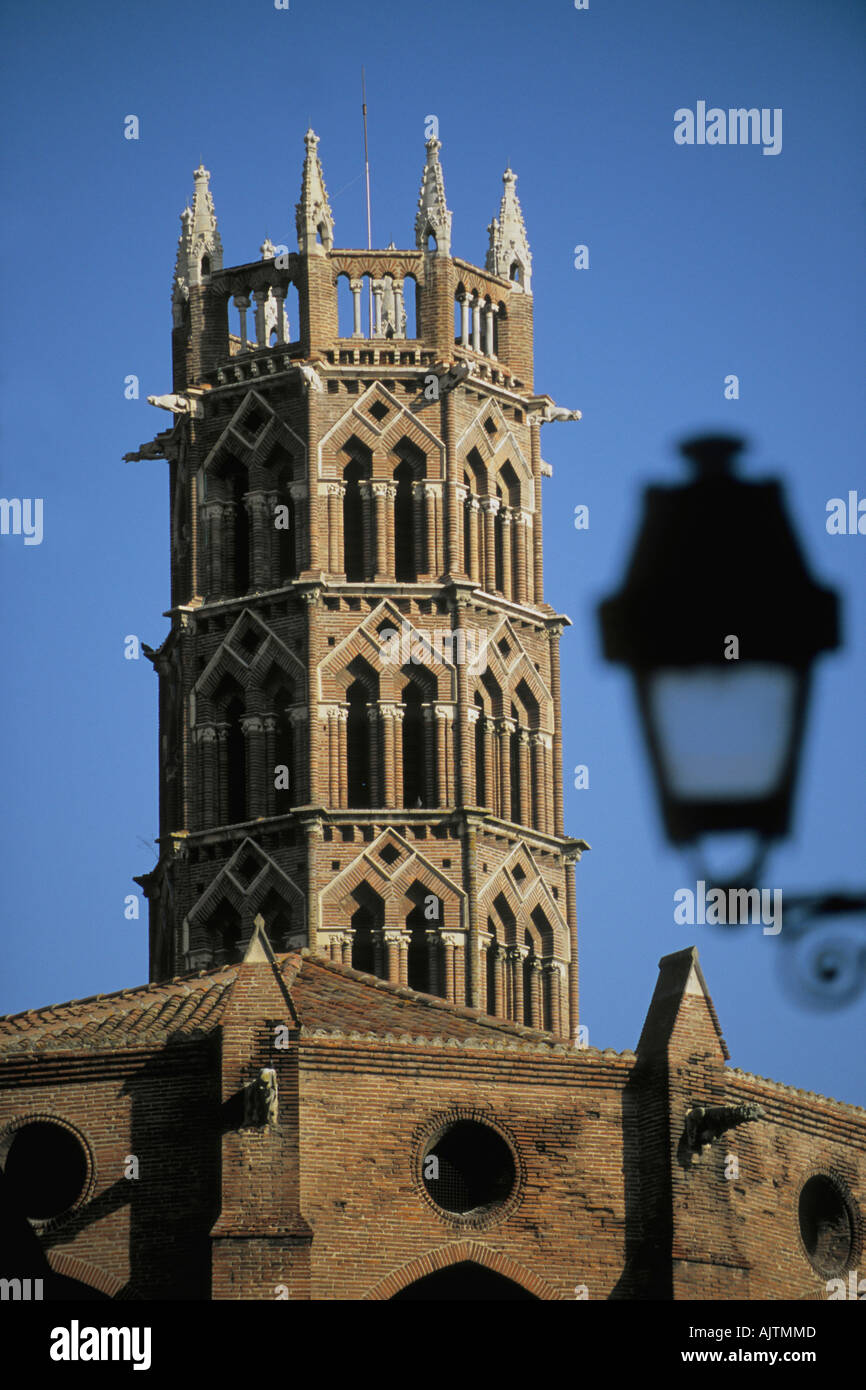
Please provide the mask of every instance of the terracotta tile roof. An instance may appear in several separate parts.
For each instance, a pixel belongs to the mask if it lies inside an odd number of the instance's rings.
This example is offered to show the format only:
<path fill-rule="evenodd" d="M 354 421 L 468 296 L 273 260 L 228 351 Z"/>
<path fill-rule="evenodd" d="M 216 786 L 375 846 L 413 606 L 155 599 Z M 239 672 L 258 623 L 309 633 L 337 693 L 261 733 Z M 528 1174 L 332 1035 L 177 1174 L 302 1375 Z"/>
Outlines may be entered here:
<path fill-rule="evenodd" d="M 93 1050 L 163 1044 L 206 1036 L 218 1025 L 222 1008 L 237 974 L 236 966 L 200 974 L 0 1017 L 0 1054 L 88 1049 Z"/>
<path fill-rule="evenodd" d="M 328 1036 L 488 1048 L 514 1048 L 574 1054 L 575 1049 L 564 1039 L 386 982 L 305 950 L 272 958 L 292 999 L 303 1037 Z M 73 1050 L 109 1051 L 113 1048 L 167 1045 L 175 1041 L 204 1037 L 218 1027 L 241 965 L 234 965 L 168 981 L 0 1017 L 0 1055 Z M 634 1061 L 634 1053 L 584 1049 L 584 1055 Z"/>
<path fill-rule="evenodd" d="M 306 951 L 277 958 L 301 1024 L 302 1036 L 315 1034 L 387 1038 L 396 1041 L 456 1042 L 475 1047 L 499 1047 L 530 1046 L 535 1049 L 575 1052 L 568 1042 L 547 1033 L 491 1017 L 485 1013 L 397 986 Z"/>

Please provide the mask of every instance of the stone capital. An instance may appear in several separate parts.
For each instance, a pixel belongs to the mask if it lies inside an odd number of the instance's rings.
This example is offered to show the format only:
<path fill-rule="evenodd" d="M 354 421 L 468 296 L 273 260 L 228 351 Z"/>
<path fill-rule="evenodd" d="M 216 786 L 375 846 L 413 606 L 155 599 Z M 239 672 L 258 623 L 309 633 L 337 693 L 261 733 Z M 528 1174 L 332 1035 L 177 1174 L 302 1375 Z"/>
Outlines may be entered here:
<path fill-rule="evenodd" d="M 541 962 L 541 966 L 544 971 L 550 974 L 555 974 L 559 976 L 561 980 L 564 980 L 566 975 L 566 967 L 562 962 L 550 959 Z"/>
<path fill-rule="evenodd" d="M 484 511 L 488 512 L 489 514 L 494 515 L 499 511 L 502 504 L 500 499 L 491 497 L 486 497 L 481 500 L 481 505 Z"/>

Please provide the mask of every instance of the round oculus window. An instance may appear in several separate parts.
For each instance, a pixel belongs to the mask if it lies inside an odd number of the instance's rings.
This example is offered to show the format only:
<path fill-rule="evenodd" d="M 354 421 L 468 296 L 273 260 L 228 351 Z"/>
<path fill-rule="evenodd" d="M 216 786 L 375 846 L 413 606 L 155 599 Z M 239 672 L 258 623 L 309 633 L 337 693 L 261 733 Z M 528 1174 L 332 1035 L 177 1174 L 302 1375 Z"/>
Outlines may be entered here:
<path fill-rule="evenodd" d="M 61 1124 L 41 1119 L 26 1123 L 16 1130 L 6 1142 L 3 1166 L 7 1189 L 14 1204 L 30 1221 L 45 1221 L 58 1217 L 76 1205 L 87 1187 L 89 1172 L 88 1156 L 83 1144 L 75 1133 Z"/>
<path fill-rule="evenodd" d="M 514 1157 L 507 1143 L 497 1132 L 488 1126 L 473 1120 L 458 1120 L 449 1125 L 431 1140 L 424 1152 L 422 1160 L 422 1174 L 425 1188 L 429 1196 L 438 1207 L 449 1214 L 477 1217 L 493 1211 L 507 1200 L 514 1189 L 516 1178 Z"/>
<path fill-rule="evenodd" d="M 842 1273 L 848 1268 L 853 1248 L 854 1224 L 850 1207 L 840 1186 L 828 1176 L 818 1174 L 807 1180 L 800 1193 L 798 1210 L 800 1234 L 808 1257 L 814 1268 L 821 1274 L 832 1276 Z"/>

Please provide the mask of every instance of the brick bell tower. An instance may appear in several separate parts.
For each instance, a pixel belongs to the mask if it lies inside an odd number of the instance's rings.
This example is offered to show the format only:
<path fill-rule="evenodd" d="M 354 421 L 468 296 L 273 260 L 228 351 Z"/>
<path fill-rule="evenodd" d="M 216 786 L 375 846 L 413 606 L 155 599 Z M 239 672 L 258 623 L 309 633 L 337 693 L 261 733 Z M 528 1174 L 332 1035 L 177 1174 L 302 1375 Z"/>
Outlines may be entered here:
<path fill-rule="evenodd" d="M 274 951 L 309 949 L 398 984 L 571 1038 L 577 1026 L 577 954 L 574 867 L 586 843 L 563 835 L 559 638 L 568 621 L 543 599 L 540 423 L 579 416 L 533 391 L 531 259 L 513 173 L 508 171 L 483 270 L 453 256 L 438 139 L 428 140 L 412 250 L 337 250 L 315 134 L 307 131 L 295 253 L 265 240 L 260 259 L 225 269 L 207 170 L 196 169 L 193 206 L 184 210 L 173 287 L 173 392 L 149 401 L 172 412 L 175 424 L 129 458 L 165 458 L 170 465 L 171 628 L 159 651 L 146 650 L 159 675 L 160 857 L 154 871 L 138 879 L 149 901 L 151 981 L 242 959 L 260 916 Z"/>

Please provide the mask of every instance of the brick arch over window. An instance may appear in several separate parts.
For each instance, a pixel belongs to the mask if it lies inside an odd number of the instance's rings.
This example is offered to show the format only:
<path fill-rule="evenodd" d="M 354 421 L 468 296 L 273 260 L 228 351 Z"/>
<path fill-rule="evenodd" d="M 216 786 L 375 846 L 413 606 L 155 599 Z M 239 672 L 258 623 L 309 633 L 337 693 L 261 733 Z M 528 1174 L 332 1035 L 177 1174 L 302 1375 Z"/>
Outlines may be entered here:
<path fill-rule="evenodd" d="M 545 952 L 567 961 L 570 949 L 570 937 L 568 925 L 532 858 L 523 848 L 519 847 L 484 885 L 479 895 L 478 904 L 479 918 L 489 916 L 499 898 L 506 903 L 515 923 L 514 935 L 506 938 L 507 944 L 522 944 L 524 930 L 529 929 Z M 540 910 L 551 935 L 546 937 L 533 917 L 536 910 Z"/>
<path fill-rule="evenodd" d="M 535 485 L 530 464 L 497 402 L 485 402 L 456 445 L 457 457 L 463 460 L 463 486 L 457 491 L 463 507 L 462 544 L 462 569 L 481 587 L 521 603 L 533 601 L 532 528 L 535 510 Z"/>
<path fill-rule="evenodd" d="M 395 396 L 379 383 L 375 383 L 354 402 L 323 437 L 319 445 L 318 474 L 320 479 L 337 481 L 340 475 L 340 457 L 350 439 L 354 437 L 372 454 L 372 477 L 389 481 L 393 476 L 393 455 L 400 441 L 407 440 L 426 459 L 426 477 L 443 481 L 446 475 L 446 453 L 444 444 L 440 437 L 406 408 Z"/>
<path fill-rule="evenodd" d="M 501 817 L 548 833 L 553 827 L 553 748 L 554 702 L 544 681 L 537 671 L 512 624 L 505 619 L 495 630 L 487 642 L 487 670 L 478 680 L 472 693 L 473 704 L 479 711 L 474 732 L 480 756 L 476 763 L 479 804 L 486 805 Z"/>
<path fill-rule="evenodd" d="M 521 847 L 492 878 L 479 897 L 478 918 L 487 925 L 482 942 L 485 957 L 481 975 L 486 981 L 486 1011 L 525 1025 L 567 1036 L 565 975 L 570 952 L 568 927 L 531 857 Z"/>
<path fill-rule="evenodd" d="M 516 495 L 513 500 L 514 505 L 521 505 L 530 510 L 534 508 L 534 481 L 531 466 L 512 427 L 497 403 L 489 400 L 482 403 L 473 420 L 460 436 L 455 446 L 457 457 L 465 460 L 474 450 L 482 463 L 491 486 L 507 462 L 514 476 L 511 486 L 519 489 L 519 500 Z"/>
<path fill-rule="evenodd" d="M 390 835 L 378 839 L 369 850 L 335 878 L 321 893 L 321 913 L 323 925 L 328 929 L 342 931 L 347 927 L 362 884 L 379 896 L 385 904 L 385 923 L 392 928 L 402 927 L 417 902 L 413 894 L 417 886 L 440 901 L 442 914 L 440 925 L 446 931 L 462 931 L 464 927 L 465 893 L 438 869 L 415 852 L 396 835 L 392 839 L 405 850 L 405 857 L 392 874 L 387 863 L 378 859 L 380 849 L 391 839 Z"/>
<path fill-rule="evenodd" d="M 249 391 L 208 454 L 199 473 L 201 529 L 199 585 L 207 597 L 237 596 L 253 588 L 275 587 L 294 577 L 303 561 L 295 537 L 307 532 L 307 527 L 294 528 L 294 511 L 306 494 L 306 447 L 303 440 L 281 419 L 259 393 Z M 292 526 L 276 526 L 278 505 L 288 509 Z"/>
<path fill-rule="evenodd" d="M 197 680 L 194 688 L 196 717 L 192 732 L 194 751 L 192 774 L 198 793 L 198 829 L 277 813 L 303 801 L 307 783 L 305 743 L 300 726 L 306 717 L 306 669 L 293 652 L 253 613 L 244 609 Z M 292 760 L 288 766 L 288 789 L 276 791 L 275 767 L 284 764 L 287 750 Z"/>
<path fill-rule="evenodd" d="M 262 685 L 276 667 L 285 674 L 287 681 L 300 690 L 306 687 L 306 667 L 299 659 L 253 611 L 244 609 L 196 681 L 195 686 L 198 718 L 206 718 L 210 711 L 208 707 L 221 681 L 228 675 L 244 690 L 249 706 L 257 712 L 264 712 L 267 703 L 262 694 Z M 261 699 L 261 707 L 257 708 L 257 699 Z"/>
<path fill-rule="evenodd" d="M 420 1278 L 458 1263 L 473 1262 L 504 1276 L 541 1300 L 550 1301 L 567 1299 L 571 1294 L 559 1292 L 540 1275 L 515 1261 L 498 1250 L 491 1249 L 478 1240 L 467 1239 L 429 1250 L 390 1273 L 363 1296 L 364 1301 L 383 1301 L 389 1299 Z"/>
<path fill-rule="evenodd" d="M 319 455 L 319 491 L 320 529 L 328 538 L 328 571 L 355 581 L 393 579 L 409 583 L 444 570 L 443 491 L 446 455 L 441 440 L 378 383 L 368 389 L 323 438 Z"/>
<path fill-rule="evenodd" d="M 397 833 L 389 830 L 378 837 L 374 844 L 322 891 L 320 902 L 322 928 L 319 936 L 332 959 L 350 964 L 357 923 L 354 918 L 358 908 L 373 901 L 382 903 L 382 912 L 371 926 L 376 972 L 396 985 L 409 983 L 409 948 L 419 929 L 430 934 L 431 955 L 427 975 L 428 988 L 423 990 L 462 1005 L 467 1002 L 465 984 L 465 946 L 466 898 L 462 889 L 416 851 Z M 432 898 L 437 903 L 437 915 L 430 917 L 423 912 Z"/>
<path fill-rule="evenodd" d="M 360 624 L 329 652 L 319 667 L 319 699 L 330 702 L 344 700 L 346 689 L 354 677 L 351 673 L 353 660 L 361 660 L 377 672 L 379 696 L 384 701 L 399 703 L 405 681 L 403 635 L 405 622 L 407 629 L 408 656 L 412 666 L 428 674 L 435 681 L 435 699 L 452 703 L 457 697 L 457 666 L 450 661 L 447 638 L 442 640 L 437 647 L 425 626 L 412 624 L 393 604 L 386 601 L 377 606 Z M 425 646 L 423 663 L 412 661 L 413 643 Z M 450 631 L 450 621 L 446 618 L 444 624 Z"/>
<path fill-rule="evenodd" d="M 121 1297 L 126 1286 L 122 1279 L 90 1263 L 73 1256 L 63 1251 L 50 1249 L 45 1251 L 46 1258 L 54 1273 L 65 1278 L 73 1279 L 113 1299 Z"/>
<path fill-rule="evenodd" d="M 435 897 L 438 901 L 440 916 L 437 920 L 440 930 L 459 931 L 463 926 L 463 912 L 465 900 L 459 889 L 430 864 L 416 855 L 399 868 L 393 879 L 394 897 L 397 921 L 402 924 L 417 904 L 417 893 Z"/>
<path fill-rule="evenodd" d="M 246 838 L 197 901 L 184 921 L 182 929 L 182 949 L 186 956 L 188 969 L 198 969 L 240 958 L 253 932 L 255 917 L 261 912 L 265 919 L 266 931 L 271 924 L 267 918 L 283 913 L 294 935 L 306 923 L 306 897 L 300 888 L 254 840 Z M 233 941 L 215 938 L 215 931 L 234 933 Z"/>

